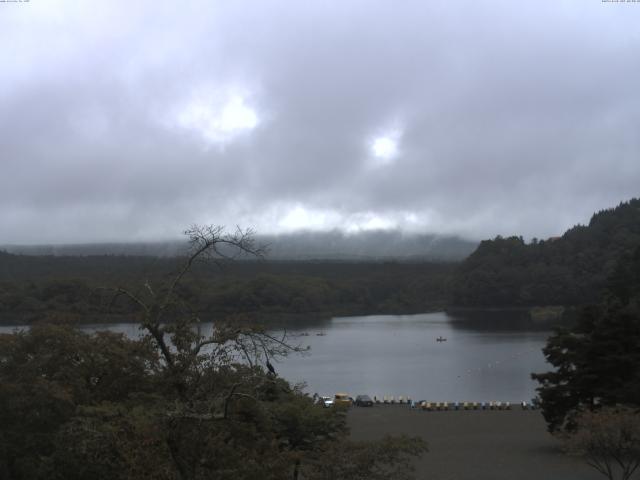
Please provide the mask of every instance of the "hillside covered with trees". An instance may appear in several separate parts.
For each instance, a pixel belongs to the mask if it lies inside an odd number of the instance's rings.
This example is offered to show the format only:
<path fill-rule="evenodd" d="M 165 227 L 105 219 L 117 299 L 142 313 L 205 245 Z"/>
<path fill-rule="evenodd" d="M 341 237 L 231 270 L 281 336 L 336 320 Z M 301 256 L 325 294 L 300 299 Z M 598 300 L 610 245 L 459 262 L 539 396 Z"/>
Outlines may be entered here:
<path fill-rule="evenodd" d="M 593 215 L 588 225 L 572 227 L 562 237 L 543 240 L 534 239 L 527 244 L 522 237 L 499 237 L 481 242 L 478 248 L 457 268 L 452 284 L 452 305 L 467 307 L 522 307 L 546 305 L 584 305 L 598 302 L 606 283 L 606 279 L 612 275 L 620 259 L 631 254 L 640 243 L 640 199 L 632 199 L 611 209 L 603 210 Z"/>
<path fill-rule="evenodd" d="M 444 308 L 448 306 L 473 308 L 546 306 L 551 305 L 579 306 L 598 302 L 606 283 L 621 258 L 631 253 L 640 243 L 640 199 L 633 199 L 614 208 L 595 213 L 587 226 L 574 226 L 561 237 L 527 242 L 521 237 L 499 237 L 481 242 L 476 251 L 460 264 L 428 261 L 294 261 L 274 260 L 267 256 L 265 260 L 245 260 L 227 263 L 203 262 L 196 265 L 180 287 L 200 313 L 208 315 L 239 313 L 278 315 L 352 315 L 378 313 L 415 313 Z M 107 315 L 130 316 L 136 309 L 125 298 L 113 303 L 103 287 L 117 285 L 139 288 L 149 279 L 161 279 L 180 265 L 181 258 L 113 255 L 65 256 L 31 256 L 0 252 L 0 324 L 28 323 L 44 317 L 76 316 L 84 321 L 93 321 Z"/>
<path fill-rule="evenodd" d="M 435 262 L 356 262 L 320 261 L 314 262 L 274 261 L 247 260 L 223 263 L 205 262 L 196 264 L 181 286 L 183 292 L 202 315 L 223 315 L 235 313 L 285 314 L 289 315 L 312 314 L 322 316 L 377 313 L 414 313 L 443 308 L 448 302 L 448 283 L 455 264 Z M 38 256 L 16 255 L 0 252 L 0 324 L 28 323 L 46 317 L 75 316 L 81 321 L 103 320 L 106 315 L 129 316 L 135 311 L 135 305 L 123 298 L 112 304 L 110 293 L 103 287 L 119 285 L 138 290 L 148 280 L 160 280 L 180 266 L 181 258 L 164 258 L 117 256 Z"/>
<path fill-rule="evenodd" d="M 601 302 L 578 310 L 569 327 L 559 327 L 547 343 L 544 353 L 549 363 L 555 367 L 554 371 L 532 375 L 541 384 L 538 390 L 542 403 L 543 413 L 551 431 L 575 428 L 575 416 L 586 410 L 598 409 L 604 406 L 629 405 L 637 409 L 640 404 L 640 308 L 640 246 L 631 254 L 623 256 L 608 279 Z"/>

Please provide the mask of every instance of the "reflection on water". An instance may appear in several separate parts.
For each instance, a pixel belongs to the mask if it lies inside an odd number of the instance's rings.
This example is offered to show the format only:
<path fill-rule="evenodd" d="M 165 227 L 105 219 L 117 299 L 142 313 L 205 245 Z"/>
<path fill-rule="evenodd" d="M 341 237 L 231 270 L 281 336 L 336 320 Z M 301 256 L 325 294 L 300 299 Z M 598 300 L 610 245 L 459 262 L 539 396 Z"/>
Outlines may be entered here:
<path fill-rule="evenodd" d="M 295 341 L 311 347 L 310 353 L 286 358 L 275 364 L 278 373 L 293 382 L 306 382 L 309 393 L 331 394 L 340 391 L 356 394 L 407 396 L 417 399 L 429 399 L 437 401 L 485 401 L 496 400 L 516 402 L 534 397 L 536 384 L 530 379 L 530 373 L 549 370 L 541 351 L 550 332 L 512 318 L 511 322 L 502 318 L 466 319 L 440 312 L 405 316 L 383 315 L 356 317 L 338 317 L 326 322 L 289 330 Z M 140 335 L 138 324 L 88 324 L 82 328 L 87 331 L 107 329 L 135 337 Z M 11 327 L 4 327 L 0 332 L 12 331 Z M 436 341 L 440 336 L 447 341 Z"/>
<path fill-rule="evenodd" d="M 520 323 L 507 330 L 503 325 L 496 331 L 490 330 L 488 320 L 477 330 L 470 321 L 453 320 L 445 312 L 404 316 L 375 316 L 334 318 L 324 330 L 326 336 L 318 336 L 312 331 L 303 340 L 311 346 L 311 355 L 302 358 L 286 359 L 277 367 L 282 375 L 292 381 L 307 381 L 309 391 L 324 394 L 340 391 L 356 394 L 410 396 L 415 399 L 426 399 L 454 401 L 483 401 L 498 400 L 515 402 L 532 398 L 535 393 L 535 384 L 530 378 L 530 372 L 548 370 L 541 350 L 550 332 L 530 329 Z M 447 340 L 438 342 L 438 336 Z"/>
<path fill-rule="evenodd" d="M 531 320 L 529 310 L 514 309 L 512 310 L 477 310 L 457 311 L 447 314 L 448 318 L 454 328 L 469 329 L 480 331 L 497 332 L 532 331 L 549 332 L 555 325 L 556 321 L 535 321 Z"/>

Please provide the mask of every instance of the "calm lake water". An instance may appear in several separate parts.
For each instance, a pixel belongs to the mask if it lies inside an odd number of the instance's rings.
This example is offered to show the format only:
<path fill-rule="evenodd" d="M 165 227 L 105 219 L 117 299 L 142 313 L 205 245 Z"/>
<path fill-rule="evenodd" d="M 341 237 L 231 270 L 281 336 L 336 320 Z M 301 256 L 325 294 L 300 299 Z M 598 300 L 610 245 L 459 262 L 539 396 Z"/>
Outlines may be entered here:
<path fill-rule="evenodd" d="M 293 382 L 306 382 L 308 392 L 330 395 L 336 392 L 346 392 L 354 396 L 358 394 L 406 396 L 437 401 L 488 401 L 495 400 L 515 402 L 531 399 L 535 394 L 536 383 L 530 379 L 530 372 L 541 372 L 550 369 L 541 352 L 550 331 L 538 329 L 515 318 L 498 317 L 492 314 L 470 319 L 451 316 L 443 312 L 413 315 L 383 315 L 352 317 L 337 317 L 327 321 L 288 330 L 295 342 L 312 347 L 308 354 L 288 357 L 274 364 L 278 374 Z M 86 331 L 105 329 L 122 332 L 132 337 L 139 335 L 138 324 L 84 325 Z M 0 332 L 12 331 L 12 327 L 3 327 Z M 447 339 L 442 342 L 436 341 L 439 336 Z"/>

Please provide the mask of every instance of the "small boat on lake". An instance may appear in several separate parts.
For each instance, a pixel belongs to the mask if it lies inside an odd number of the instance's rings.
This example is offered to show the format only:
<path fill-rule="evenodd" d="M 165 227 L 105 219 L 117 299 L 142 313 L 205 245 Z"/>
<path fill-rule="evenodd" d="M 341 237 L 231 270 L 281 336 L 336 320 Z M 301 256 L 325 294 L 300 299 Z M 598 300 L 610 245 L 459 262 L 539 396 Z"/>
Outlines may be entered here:
<path fill-rule="evenodd" d="M 443 342 L 447 341 L 447 338 L 440 336 L 436 338 L 436 341 L 439 342 Z"/>

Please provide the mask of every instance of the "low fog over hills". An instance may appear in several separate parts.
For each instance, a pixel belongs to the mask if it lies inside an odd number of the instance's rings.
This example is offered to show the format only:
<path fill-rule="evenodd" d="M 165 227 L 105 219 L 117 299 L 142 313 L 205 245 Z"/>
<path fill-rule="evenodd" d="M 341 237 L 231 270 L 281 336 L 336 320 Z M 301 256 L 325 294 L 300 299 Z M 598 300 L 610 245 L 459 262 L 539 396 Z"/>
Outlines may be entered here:
<path fill-rule="evenodd" d="M 282 260 L 347 260 L 351 261 L 385 259 L 424 260 L 435 260 L 452 261 L 464 259 L 476 248 L 478 243 L 453 236 L 443 236 L 431 234 L 410 234 L 397 231 L 379 231 L 348 234 L 335 230 L 328 232 L 305 232 L 277 235 L 268 235 L 256 236 L 259 243 L 269 245 L 267 258 Z M 184 251 L 186 245 L 179 241 L 161 242 L 69 244 L 65 245 L 7 245 L 0 247 L 7 252 L 34 255 L 101 255 L 174 256 Z"/>
<path fill-rule="evenodd" d="M 266 237 L 262 238 L 269 246 L 269 257 L 287 259 L 338 259 L 407 258 L 438 260 L 460 260 L 468 256 L 476 248 L 477 243 L 453 236 L 443 236 L 428 234 L 406 234 L 396 231 L 388 231 L 366 232 L 355 234 L 347 234 L 337 231 L 323 233 L 313 233 L 309 232 Z"/>

